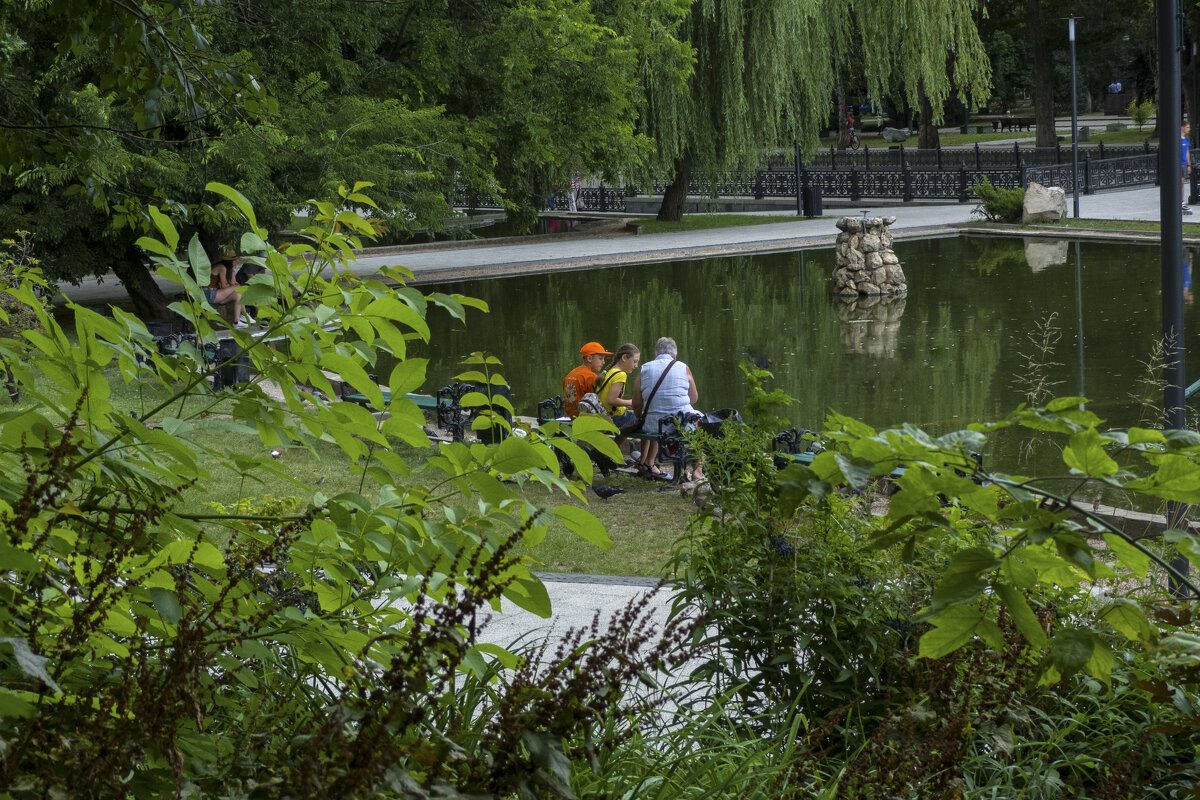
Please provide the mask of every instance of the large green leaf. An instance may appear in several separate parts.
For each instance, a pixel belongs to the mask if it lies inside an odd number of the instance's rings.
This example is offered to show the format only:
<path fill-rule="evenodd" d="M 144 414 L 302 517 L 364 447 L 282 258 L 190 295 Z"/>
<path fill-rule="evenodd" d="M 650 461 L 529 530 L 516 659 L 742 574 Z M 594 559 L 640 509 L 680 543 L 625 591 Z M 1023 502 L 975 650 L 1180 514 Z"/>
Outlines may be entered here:
<path fill-rule="evenodd" d="M 611 548 L 612 542 L 603 525 L 590 513 L 583 509 L 573 506 L 560 506 L 554 509 L 554 514 L 566 524 L 568 528 L 587 541 L 605 550 Z"/>
<path fill-rule="evenodd" d="M 949 608 L 931 620 L 934 627 L 921 636 L 919 647 L 919 656 L 923 658 L 939 658 L 953 652 L 971 641 L 984 619 L 982 611 L 976 606 L 959 605 Z"/>

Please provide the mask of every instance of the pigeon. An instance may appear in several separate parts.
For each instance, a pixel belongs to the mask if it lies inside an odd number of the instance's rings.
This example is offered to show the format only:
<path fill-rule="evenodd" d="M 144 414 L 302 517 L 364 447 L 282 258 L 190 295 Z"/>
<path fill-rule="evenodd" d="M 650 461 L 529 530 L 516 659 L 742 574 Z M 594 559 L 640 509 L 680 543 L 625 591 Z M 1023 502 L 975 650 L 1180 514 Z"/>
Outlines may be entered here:
<path fill-rule="evenodd" d="M 593 491 L 600 497 L 605 500 L 613 496 L 620 494 L 625 493 L 625 489 L 609 485 L 597 484 L 592 487 Z"/>

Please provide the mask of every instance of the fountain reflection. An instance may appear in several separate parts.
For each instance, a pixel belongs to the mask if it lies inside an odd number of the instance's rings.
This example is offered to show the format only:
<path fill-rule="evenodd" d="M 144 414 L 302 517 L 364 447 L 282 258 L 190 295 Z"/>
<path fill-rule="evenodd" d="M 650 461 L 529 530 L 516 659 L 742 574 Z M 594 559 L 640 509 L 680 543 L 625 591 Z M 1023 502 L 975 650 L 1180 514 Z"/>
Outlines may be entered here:
<path fill-rule="evenodd" d="M 906 296 L 901 295 L 877 295 L 841 298 L 834 304 L 839 323 L 840 341 L 844 353 L 865 355 L 876 359 L 890 359 L 896 357 L 901 319 L 905 310 Z"/>

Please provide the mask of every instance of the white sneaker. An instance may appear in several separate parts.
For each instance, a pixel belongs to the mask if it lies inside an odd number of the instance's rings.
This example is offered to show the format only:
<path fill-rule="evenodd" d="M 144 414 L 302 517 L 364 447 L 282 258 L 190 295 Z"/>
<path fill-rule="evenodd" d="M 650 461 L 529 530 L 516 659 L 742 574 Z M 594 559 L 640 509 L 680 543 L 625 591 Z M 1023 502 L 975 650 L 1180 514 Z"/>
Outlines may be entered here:
<path fill-rule="evenodd" d="M 245 322 L 240 320 L 233 325 L 234 329 L 239 329 L 243 330 L 248 329 L 249 325 Z"/>
<path fill-rule="evenodd" d="M 255 319 L 247 312 L 243 312 L 241 319 L 249 325 L 253 326 L 257 324 Z"/>
<path fill-rule="evenodd" d="M 1181 209 L 1183 215 L 1192 215 L 1192 209 L 1188 205 L 1184 204 Z"/>

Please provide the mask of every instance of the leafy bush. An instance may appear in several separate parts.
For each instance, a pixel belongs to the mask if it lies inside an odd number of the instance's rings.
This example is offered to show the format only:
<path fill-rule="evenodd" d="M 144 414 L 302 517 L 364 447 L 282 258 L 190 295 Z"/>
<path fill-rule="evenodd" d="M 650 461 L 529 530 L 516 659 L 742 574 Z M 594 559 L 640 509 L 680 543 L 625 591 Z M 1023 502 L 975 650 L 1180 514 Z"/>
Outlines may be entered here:
<path fill-rule="evenodd" d="M 1151 98 L 1146 98 L 1141 101 L 1132 100 L 1126 110 L 1126 113 L 1137 127 L 1140 132 L 1149 121 L 1156 113 L 1156 106 L 1154 102 Z"/>
<path fill-rule="evenodd" d="M 579 444 L 617 454 L 603 423 L 577 423 L 551 440 L 536 430 L 493 446 L 446 444 L 426 462 L 435 479 L 417 482 L 393 444 L 428 447 L 420 411 L 404 395 L 424 382 L 425 362 L 407 354 L 410 340 L 429 338 L 426 317 L 437 306 L 460 318 L 481 302 L 407 288 L 403 270 L 384 269 L 392 284 L 356 277 L 341 267 L 372 226 L 338 203 L 317 202 L 318 216 L 294 244 L 256 260 L 267 269 L 247 285 L 244 300 L 259 307 L 267 337 L 228 331 L 255 367 L 252 382 L 210 398 L 232 398 L 233 416 L 210 416 L 181 400 L 207 396 L 216 365 L 187 344 L 164 356 L 139 320 L 117 309 L 111 318 L 71 305 L 78 340 L 70 339 L 39 302 L 37 272 L 20 271 L 4 296 L 34 314 L 40 333 L 0 340 L 0 351 L 33 401 L 6 412 L 0 447 L 0 792 L 16 799 L 86 793 L 94 797 L 404 797 L 563 793 L 575 759 L 593 757 L 609 745 L 602 737 L 632 678 L 686 656 L 675 635 L 655 636 L 643 607 L 629 608 L 608 629 L 579 632 L 564 651 L 528 660 L 473 640 L 477 615 L 503 599 L 544 616 L 550 614 L 547 592 L 513 544 L 540 540 L 552 515 L 588 541 L 607 547 L 607 533 L 585 509 L 536 507 L 521 495 L 521 483 L 536 483 L 582 499 L 584 484 L 563 479 L 556 452 L 563 451 L 586 477 L 592 469 Z M 369 488 L 331 498 L 300 485 L 303 502 L 268 499 L 204 507 L 205 483 L 217 468 L 278 487 L 291 479 L 266 452 L 282 444 L 311 449 L 316 439 L 336 443 Z M 187 296 L 172 306 L 205 339 L 213 339 L 219 317 L 202 297 L 210 266 L 195 236 L 179 257 L 181 238 L 171 219 L 151 209 L 158 236 L 140 239 L 162 275 L 181 284 Z M 115 367 L 124 381 L 152 382 L 169 390 L 161 404 L 133 417 L 112 409 L 106 371 Z M 247 220 L 242 251 L 268 250 L 250 204 L 231 187 L 209 185 Z M 381 422 L 360 406 L 337 400 L 326 373 L 337 374 L 388 414 Z M 387 404 L 369 372 L 383 351 L 395 358 Z M 212 433 L 261 441 L 262 456 L 227 452 Z M 481 424 L 508 426 L 480 392 Z M 371 204 L 361 185 L 341 192 L 345 203 Z M 484 358 L 489 385 L 503 382 Z M 264 390 L 269 379 L 283 399 Z"/>
<path fill-rule="evenodd" d="M 1144 584 L 1151 565 L 1171 570 L 1155 549 L 1124 535 L 1076 499 L 1083 481 L 1094 480 L 1181 502 L 1195 499 L 1200 483 L 1180 484 L 1183 474 L 1200 478 L 1200 435 L 1146 430 L 1101 432 L 1080 398 L 1060 398 L 1039 409 L 1021 409 L 1002 421 L 936 437 L 909 425 L 883 432 L 832 413 L 811 466 L 791 464 L 779 471 L 761 453 L 768 432 L 747 427 L 706 443 L 706 471 L 714 482 L 713 499 L 675 555 L 680 594 L 677 612 L 710 613 L 710 623 L 694 635 L 706 655 L 697 672 L 728 697 L 744 724 L 785 730 L 793 713 L 801 716 L 790 781 L 798 797 L 1176 796 L 1200 787 L 1194 753 L 1200 742 L 1200 632 L 1189 604 L 1172 606 L 1163 598 L 1153 605 L 1092 590 Z M 983 432 L 1016 427 L 1065 437 L 1061 455 L 1075 478 L 1069 494 L 1053 492 L 1051 483 L 987 472 L 969 452 L 984 447 Z M 863 493 L 901 466 L 885 514 L 871 515 Z M 1200 537 L 1174 530 L 1167 536 L 1193 563 L 1200 563 Z M 1194 581 L 1175 575 L 1189 596 L 1200 597 Z M 1092 545 L 1103 538 L 1104 558 Z M 1118 469 L 1116 454 L 1130 461 Z"/>
<path fill-rule="evenodd" d="M 993 222 L 1016 223 L 1021 221 L 1025 190 L 1020 187 L 1009 189 L 1001 189 L 993 186 L 986 176 L 980 176 L 977 183 L 971 189 L 980 201 L 980 206 L 972 211 L 982 216 L 987 220 Z"/>

